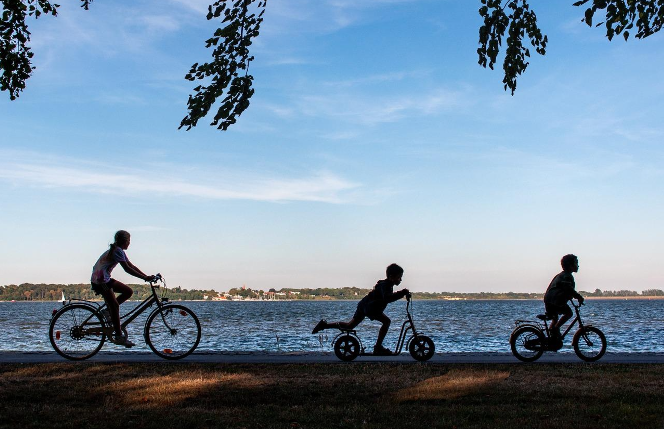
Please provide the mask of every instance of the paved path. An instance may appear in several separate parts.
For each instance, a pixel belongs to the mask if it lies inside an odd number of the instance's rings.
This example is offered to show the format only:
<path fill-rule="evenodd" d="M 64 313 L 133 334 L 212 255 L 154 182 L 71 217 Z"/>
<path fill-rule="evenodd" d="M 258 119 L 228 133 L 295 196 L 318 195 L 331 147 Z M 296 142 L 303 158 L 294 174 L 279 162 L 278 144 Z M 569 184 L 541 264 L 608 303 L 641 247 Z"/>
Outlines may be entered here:
<path fill-rule="evenodd" d="M 193 354 L 182 360 L 174 362 L 189 363 L 251 363 L 289 364 L 316 363 L 337 364 L 342 363 L 333 353 L 313 352 L 287 353 L 263 353 L 259 352 L 243 353 L 201 352 Z M 438 364 L 523 364 L 508 353 L 442 353 L 435 356 L 428 362 Z M 106 352 L 102 351 L 86 362 L 128 363 L 151 362 L 168 362 L 149 352 Z M 70 362 L 53 352 L 0 352 L 0 364 L 11 363 L 45 363 Z M 608 353 L 597 363 L 658 364 L 664 364 L 664 353 Z M 547 353 L 536 363 L 584 363 L 572 353 Z M 359 357 L 353 362 L 385 362 L 416 363 L 407 353 L 399 356 L 379 357 Z"/>

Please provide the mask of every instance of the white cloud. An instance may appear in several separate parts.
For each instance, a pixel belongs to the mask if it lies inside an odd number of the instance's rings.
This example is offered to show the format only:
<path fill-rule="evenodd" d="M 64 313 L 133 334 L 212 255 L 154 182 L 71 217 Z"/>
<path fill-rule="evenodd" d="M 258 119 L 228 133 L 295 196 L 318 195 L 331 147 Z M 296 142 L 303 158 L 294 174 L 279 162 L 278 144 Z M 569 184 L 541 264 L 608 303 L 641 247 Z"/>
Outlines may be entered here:
<path fill-rule="evenodd" d="M 1 153 L 0 170 L 0 180 L 8 181 L 19 186 L 29 185 L 48 188 L 73 189 L 91 193 L 108 194 L 119 194 L 136 196 L 155 195 L 170 197 L 188 197 L 218 200 L 247 200 L 273 202 L 304 201 L 331 203 L 348 203 L 347 194 L 358 189 L 360 185 L 339 177 L 330 172 L 316 172 L 304 177 L 296 178 L 276 178 L 253 174 L 226 173 L 223 177 L 216 171 L 207 175 L 210 179 L 186 180 L 175 175 L 156 175 L 152 172 L 128 170 L 118 166 L 98 165 L 82 160 L 55 158 L 49 159 L 32 154 L 20 154 L 14 153 Z"/>
<path fill-rule="evenodd" d="M 425 115 L 434 115 L 443 112 L 466 107 L 468 103 L 462 91 L 454 91 L 440 88 L 435 90 L 421 92 L 417 94 L 399 95 L 369 95 L 351 91 L 343 92 L 335 91 L 326 94 L 308 95 L 302 95 L 300 99 L 294 101 L 297 110 L 308 116 L 330 118 L 335 118 L 352 123 L 371 126 L 383 123 L 391 123 L 400 121 L 409 117 Z"/>

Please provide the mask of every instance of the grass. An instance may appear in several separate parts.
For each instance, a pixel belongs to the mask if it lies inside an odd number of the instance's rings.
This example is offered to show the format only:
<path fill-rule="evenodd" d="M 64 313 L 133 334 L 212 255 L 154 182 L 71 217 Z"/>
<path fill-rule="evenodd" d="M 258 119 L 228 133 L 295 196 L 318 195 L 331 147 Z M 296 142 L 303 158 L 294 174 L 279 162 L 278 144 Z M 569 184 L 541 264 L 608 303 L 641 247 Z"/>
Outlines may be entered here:
<path fill-rule="evenodd" d="M 0 428 L 281 428 L 511 428 L 664 428 L 664 365 L 574 364 L 490 365 L 378 364 L 373 363 L 272 365 L 268 364 L 186 364 L 152 363 L 130 364 L 59 363 L 55 364 L 0 364 Z"/>

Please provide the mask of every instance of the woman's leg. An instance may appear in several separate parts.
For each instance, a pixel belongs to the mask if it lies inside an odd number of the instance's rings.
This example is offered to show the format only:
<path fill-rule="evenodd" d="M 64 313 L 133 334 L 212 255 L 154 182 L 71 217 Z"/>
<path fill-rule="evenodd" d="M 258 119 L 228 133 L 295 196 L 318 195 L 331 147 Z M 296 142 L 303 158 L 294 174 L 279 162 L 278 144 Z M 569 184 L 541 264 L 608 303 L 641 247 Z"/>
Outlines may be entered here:
<path fill-rule="evenodd" d="M 115 292 L 120 294 L 117 297 L 117 301 L 118 305 L 122 304 L 130 298 L 133 294 L 133 290 L 128 286 L 116 280 L 110 279 L 108 286 Z"/>
<path fill-rule="evenodd" d="M 120 321 L 119 310 L 119 304 L 116 298 L 115 294 L 110 287 L 108 289 L 102 292 L 102 295 L 108 308 L 116 335 L 121 336 L 122 334 Z"/>

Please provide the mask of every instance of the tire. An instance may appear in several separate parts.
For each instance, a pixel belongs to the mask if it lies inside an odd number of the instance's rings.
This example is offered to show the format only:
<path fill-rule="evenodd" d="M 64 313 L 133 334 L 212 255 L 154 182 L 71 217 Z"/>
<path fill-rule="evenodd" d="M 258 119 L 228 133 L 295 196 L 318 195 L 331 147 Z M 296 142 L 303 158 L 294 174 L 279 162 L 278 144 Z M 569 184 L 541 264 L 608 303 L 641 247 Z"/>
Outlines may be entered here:
<path fill-rule="evenodd" d="M 409 353 L 415 360 L 420 361 L 427 361 L 434 355 L 435 351 L 435 345 L 433 341 L 429 336 L 419 335 L 412 338 L 409 344 Z"/>
<path fill-rule="evenodd" d="M 345 361 L 351 361 L 355 359 L 360 353 L 360 348 L 359 341 L 354 337 L 350 335 L 343 335 L 336 340 L 334 346 L 334 350 L 335 354 L 340 360 Z"/>
<path fill-rule="evenodd" d="M 535 361 L 541 357 L 544 351 L 545 340 L 544 336 L 540 330 L 531 326 L 524 326 L 514 330 L 510 338 L 510 344 L 513 355 L 518 359 L 525 362 L 531 362 Z"/>
<path fill-rule="evenodd" d="M 146 343 L 155 354 L 165 359 L 174 360 L 180 359 L 186 357 L 194 351 L 198 345 L 201 337 L 201 330 L 200 323 L 197 317 L 191 310 L 184 306 L 177 304 L 167 304 L 155 310 L 149 315 L 145 326 L 144 335 Z"/>
<path fill-rule="evenodd" d="M 106 339 L 105 330 L 106 326 L 102 315 L 93 307 L 83 304 L 68 304 L 54 314 L 49 326 L 49 338 L 52 346 L 57 353 L 65 358 L 72 360 L 85 360 L 95 355 L 102 347 Z"/>
<path fill-rule="evenodd" d="M 572 343 L 575 352 L 578 357 L 587 362 L 593 362 L 598 360 L 605 354 L 607 345 L 605 336 L 600 329 L 590 326 L 586 326 L 576 331 L 574 335 Z"/>

